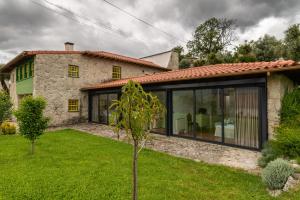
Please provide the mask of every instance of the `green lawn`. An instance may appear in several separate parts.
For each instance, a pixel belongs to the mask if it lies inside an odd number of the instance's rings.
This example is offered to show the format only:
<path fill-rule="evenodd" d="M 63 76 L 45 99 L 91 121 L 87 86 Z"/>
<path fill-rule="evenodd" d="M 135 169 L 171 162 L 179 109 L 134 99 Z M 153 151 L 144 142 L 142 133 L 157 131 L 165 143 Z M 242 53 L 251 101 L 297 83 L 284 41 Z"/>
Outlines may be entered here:
<path fill-rule="evenodd" d="M 0 136 L 0 199 L 6 200 L 11 199 L 87 199 L 131 199 L 131 145 L 103 138 L 72 130 L 65 130 L 48 133 L 41 137 L 36 144 L 36 154 L 33 156 L 29 154 L 29 142 L 20 136 Z M 174 157 L 149 150 L 143 150 L 140 155 L 139 166 L 139 195 L 140 199 L 158 200 L 163 199 L 207 199 L 211 200 L 222 199 L 228 199 L 232 200 L 239 199 L 270 199 L 259 177 L 226 167 L 210 165 Z M 279 199 L 300 199 L 300 191 L 282 195 Z"/>

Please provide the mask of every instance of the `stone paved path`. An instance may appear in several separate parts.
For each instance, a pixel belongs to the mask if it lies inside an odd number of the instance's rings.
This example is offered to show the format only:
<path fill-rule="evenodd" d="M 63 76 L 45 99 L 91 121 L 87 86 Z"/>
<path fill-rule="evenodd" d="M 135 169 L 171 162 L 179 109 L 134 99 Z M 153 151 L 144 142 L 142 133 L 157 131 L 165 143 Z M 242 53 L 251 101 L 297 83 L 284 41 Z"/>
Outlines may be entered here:
<path fill-rule="evenodd" d="M 151 149 L 158 151 L 167 153 L 171 155 L 192 159 L 196 161 L 203 161 L 208 163 L 225 165 L 246 170 L 252 173 L 259 173 L 260 169 L 257 165 L 257 160 L 261 154 L 259 152 L 243 149 L 225 146 L 221 145 L 198 141 L 181 138 L 173 137 L 169 137 L 161 135 L 155 134 L 151 134 L 150 139 L 147 143 L 145 147 Z M 62 127 L 52 128 L 48 130 L 55 130 L 59 129 L 70 128 L 90 133 L 96 135 L 111 138 L 117 140 L 117 136 L 112 130 L 109 126 L 91 123 L 83 123 L 79 124 Z M 120 140 L 128 142 L 128 140 L 123 132 L 120 137 Z"/>

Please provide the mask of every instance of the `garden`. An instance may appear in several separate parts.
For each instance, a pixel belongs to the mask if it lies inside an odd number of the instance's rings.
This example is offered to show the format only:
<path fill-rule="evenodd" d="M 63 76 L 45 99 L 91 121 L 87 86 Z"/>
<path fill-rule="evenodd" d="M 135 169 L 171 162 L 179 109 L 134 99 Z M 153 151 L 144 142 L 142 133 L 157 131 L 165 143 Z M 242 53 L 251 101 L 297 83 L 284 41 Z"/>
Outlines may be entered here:
<path fill-rule="evenodd" d="M 0 91 L 0 159 L 0 199 L 131 199 L 181 199 L 272 199 L 275 195 L 279 199 L 300 199 L 299 177 L 300 169 L 300 89 L 287 93 L 283 99 L 283 105 L 281 111 L 281 122 L 273 139 L 266 143 L 258 163 L 262 168 L 261 176 L 250 174 L 244 171 L 219 165 L 213 165 L 175 157 L 143 148 L 148 136 L 150 124 L 158 117 L 158 113 L 165 113 L 164 109 L 156 97 L 143 91 L 139 84 L 130 81 L 122 89 L 122 97 L 111 106 L 113 113 L 110 120 L 117 135 L 122 127 L 133 145 L 112 140 L 69 129 L 44 133 L 50 119 L 44 117 L 43 112 L 47 103 L 42 97 L 25 97 L 19 106 L 18 110 L 12 110 L 12 104 L 8 94 Z M 10 120 L 13 113 L 18 123 L 18 128 Z"/>

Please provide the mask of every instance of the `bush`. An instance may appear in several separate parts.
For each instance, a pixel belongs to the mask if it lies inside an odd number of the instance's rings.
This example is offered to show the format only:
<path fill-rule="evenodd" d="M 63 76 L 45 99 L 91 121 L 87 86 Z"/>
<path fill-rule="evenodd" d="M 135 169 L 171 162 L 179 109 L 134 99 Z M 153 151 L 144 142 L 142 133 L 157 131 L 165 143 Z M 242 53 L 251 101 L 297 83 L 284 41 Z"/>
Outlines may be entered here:
<path fill-rule="evenodd" d="M 269 142 L 265 144 L 263 150 L 261 151 L 262 155 L 262 157 L 260 157 L 258 161 L 258 165 L 263 168 L 266 167 L 269 162 L 274 160 L 278 157 L 278 153 L 273 149 L 272 145 L 273 144 Z"/>
<path fill-rule="evenodd" d="M 269 189 L 273 190 L 278 189 L 282 189 L 288 179 L 288 177 L 294 174 L 294 170 L 292 166 L 286 161 L 280 158 L 270 162 L 267 166 L 267 167 L 263 169 L 262 174 L 262 179 Z"/>
<path fill-rule="evenodd" d="M 300 157 L 300 127 L 298 128 L 290 128 L 286 126 L 282 126 L 276 129 L 276 133 L 275 137 L 273 142 L 272 140 L 272 146 L 273 148 L 278 154 L 288 158 L 293 159 L 299 157 Z"/>
<path fill-rule="evenodd" d="M 34 151 L 34 146 L 35 140 L 39 138 L 39 136 L 43 134 L 45 129 L 47 128 L 49 120 L 48 118 L 44 117 L 43 112 L 46 106 L 46 102 L 44 98 L 40 97 L 36 97 L 28 96 L 23 98 L 21 102 L 18 110 L 14 113 L 17 119 L 19 126 L 19 130 L 20 134 L 31 141 L 31 152 L 33 155 Z"/>
<path fill-rule="evenodd" d="M 12 109 L 12 102 L 11 102 L 9 94 L 8 95 L 5 91 L 1 91 L 0 89 L 0 124 L 11 117 Z"/>
<path fill-rule="evenodd" d="M 300 126 L 300 88 L 296 88 L 298 89 L 295 89 L 291 92 L 287 93 L 283 98 L 282 102 L 281 115 L 281 124 L 283 124 L 291 126 Z"/>
<path fill-rule="evenodd" d="M 1 133 L 5 135 L 11 135 L 16 133 L 16 126 L 14 124 L 7 121 L 6 121 L 2 123 L 0 129 L 1 127 Z"/>

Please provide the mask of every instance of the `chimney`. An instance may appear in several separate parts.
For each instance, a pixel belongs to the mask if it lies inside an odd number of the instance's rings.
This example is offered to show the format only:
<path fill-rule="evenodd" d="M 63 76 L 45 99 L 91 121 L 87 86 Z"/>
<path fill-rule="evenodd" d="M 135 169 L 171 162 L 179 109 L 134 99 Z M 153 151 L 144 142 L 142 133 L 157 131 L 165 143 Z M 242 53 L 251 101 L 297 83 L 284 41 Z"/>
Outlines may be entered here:
<path fill-rule="evenodd" d="M 65 44 L 65 51 L 73 51 L 74 49 L 74 43 L 68 42 L 63 43 Z"/>

